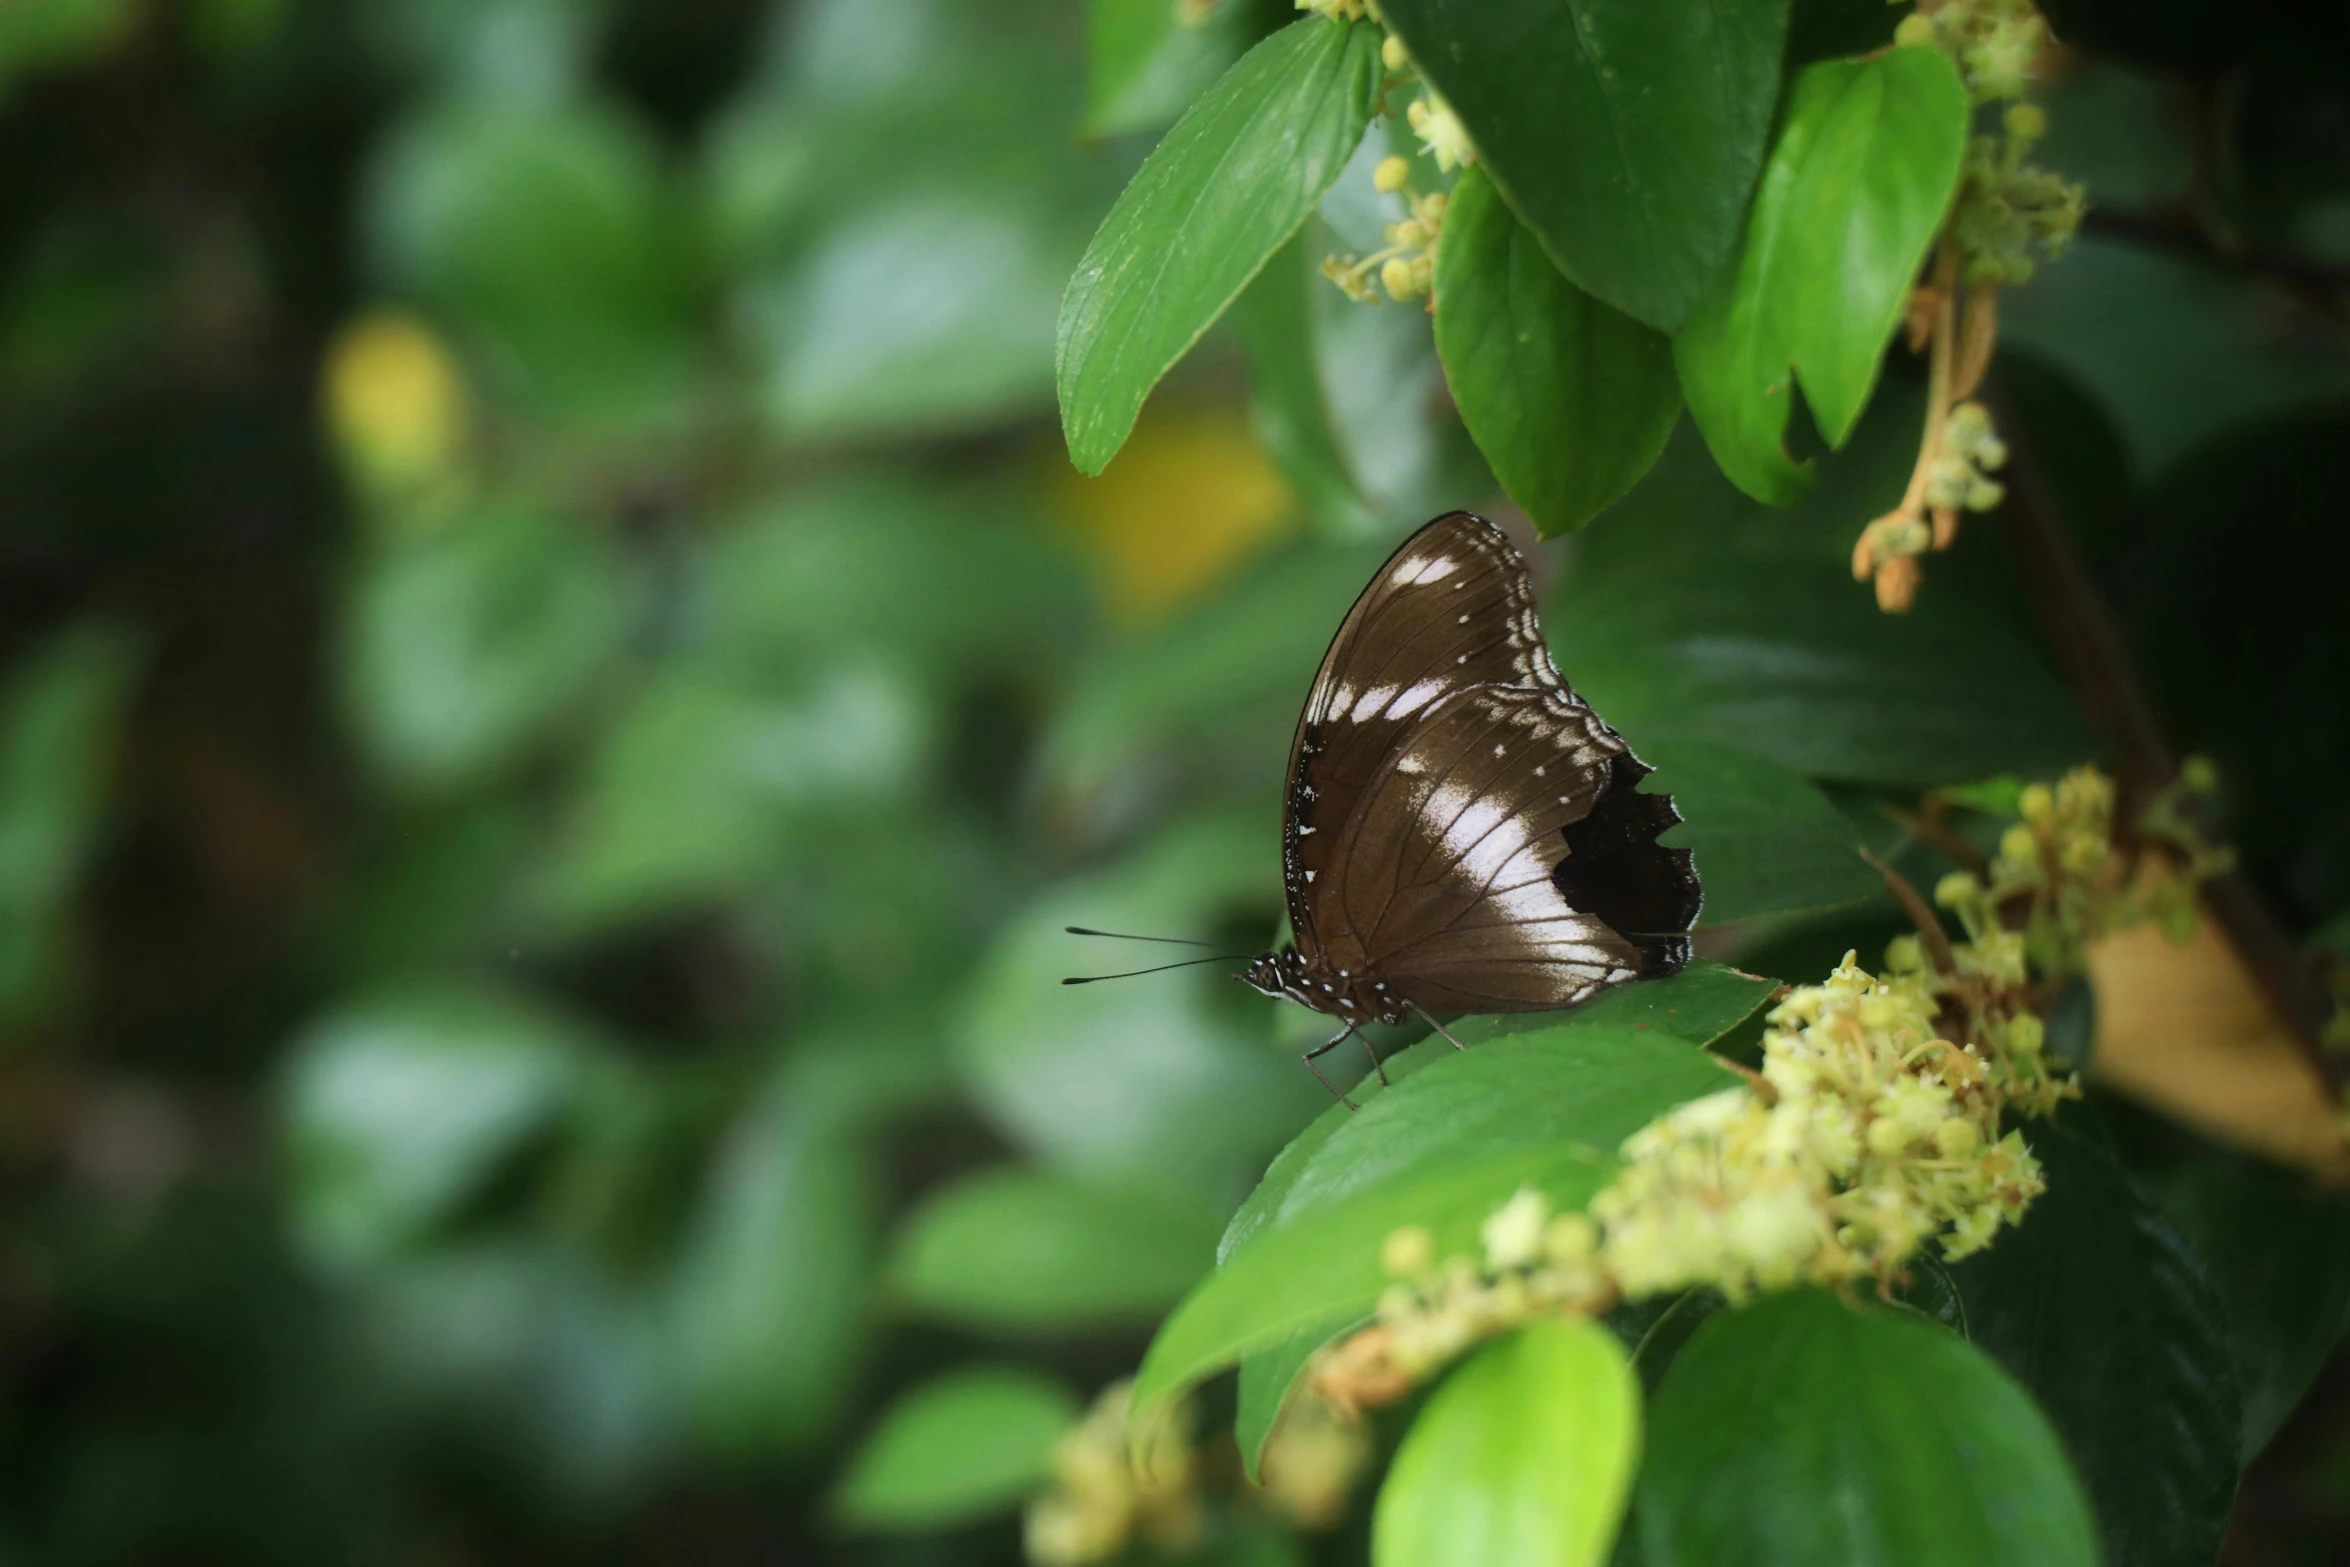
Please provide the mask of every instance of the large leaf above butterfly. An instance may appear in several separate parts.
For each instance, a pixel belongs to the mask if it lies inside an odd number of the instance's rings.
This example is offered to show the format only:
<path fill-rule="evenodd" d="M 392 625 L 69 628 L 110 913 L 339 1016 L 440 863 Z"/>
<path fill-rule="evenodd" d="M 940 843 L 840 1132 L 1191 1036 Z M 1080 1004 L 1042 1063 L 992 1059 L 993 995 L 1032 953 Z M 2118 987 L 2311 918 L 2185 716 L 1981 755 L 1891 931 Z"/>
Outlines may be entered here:
<path fill-rule="evenodd" d="M 1542 639 L 1525 562 L 1495 525 L 1458 511 L 1423 526 L 1379 569 L 1343 621 L 1315 677 L 1293 741 L 1283 816 L 1282 865 L 1294 945 L 1252 959 L 1243 980 L 1342 1020 L 1348 1027 L 1307 1056 L 1309 1064 L 1365 1022 L 1572 1007 L 1611 985 L 1681 969 L 1702 895 L 1688 850 L 1660 847 L 1657 836 L 1680 820 L 1669 797 L 1636 791 L 1649 770 L 1561 677 Z"/>

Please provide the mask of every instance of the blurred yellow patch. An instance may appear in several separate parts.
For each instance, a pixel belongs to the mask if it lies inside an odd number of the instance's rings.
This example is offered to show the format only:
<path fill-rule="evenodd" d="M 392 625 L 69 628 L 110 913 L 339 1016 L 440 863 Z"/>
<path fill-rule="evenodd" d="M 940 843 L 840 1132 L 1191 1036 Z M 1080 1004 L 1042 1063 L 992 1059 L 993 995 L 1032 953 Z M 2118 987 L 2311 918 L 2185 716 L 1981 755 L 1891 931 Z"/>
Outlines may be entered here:
<path fill-rule="evenodd" d="M 2350 1178 L 2350 1152 L 2322 1081 L 2235 952 L 2206 914 L 2186 943 L 2175 943 L 2153 924 L 2130 927 L 2093 943 L 2087 954 L 2099 1010 L 2090 1076 L 2095 1080 L 2227 1144 L 2336 1178 Z"/>
<path fill-rule="evenodd" d="M 1127 628 L 1159 621 L 1225 576 L 1288 526 L 1297 513 L 1293 496 L 1242 421 L 1229 415 L 1186 413 L 1145 418 L 1116 460 L 1095 480 L 1065 470 L 1059 506 L 1098 564 L 1109 616 Z"/>
<path fill-rule="evenodd" d="M 469 403 L 461 367 L 443 341 L 420 319 L 394 309 L 373 309 L 354 318 L 337 333 L 327 348 L 323 391 L 330 428 L 350 465 L 369 481 L 404 486 L 446 478 L 461 459 L 467 437 Z"/>

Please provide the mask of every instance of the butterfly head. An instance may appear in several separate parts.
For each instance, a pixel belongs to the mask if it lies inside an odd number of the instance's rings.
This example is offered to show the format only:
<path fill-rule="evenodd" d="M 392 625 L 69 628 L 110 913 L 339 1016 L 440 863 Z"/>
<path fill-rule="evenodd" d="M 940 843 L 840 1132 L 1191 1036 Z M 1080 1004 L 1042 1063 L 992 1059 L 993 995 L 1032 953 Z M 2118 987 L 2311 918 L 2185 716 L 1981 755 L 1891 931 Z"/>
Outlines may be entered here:
<path fill-rule="evenodd" d="M 1304 960 L 1294 948 L 1286 946 L 1277 951 L 1254 956 L 1236 977 L 1261 992 L 1271 997 L 1295 999 L 1304 983 Z"/>

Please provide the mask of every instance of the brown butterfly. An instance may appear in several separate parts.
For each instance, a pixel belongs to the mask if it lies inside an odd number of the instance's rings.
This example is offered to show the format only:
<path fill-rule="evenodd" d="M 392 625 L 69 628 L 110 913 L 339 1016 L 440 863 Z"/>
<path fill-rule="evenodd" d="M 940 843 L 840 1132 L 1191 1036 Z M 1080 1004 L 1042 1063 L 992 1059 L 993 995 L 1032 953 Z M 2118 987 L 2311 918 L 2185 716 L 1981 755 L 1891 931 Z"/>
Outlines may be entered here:
<path fill-rule="evenodd" d="M 1304 1055 L 1309 1066 L 1368 1022 L 1397 1023 L 1415 1014 L 1448 1037 L 1437 1016 L 1570 1008 L 1611 985 L 1681 969 L 1702 895 L 1689 850 L 1660 847 L 1657 836 L 1681 819 L 1668 796 L 1635 791 L 1649 770 L 1560 676 L 1542 639 L 1525 562 L 1493 523 L 1456 511 L 1423 526 L 1380 568 L 1341 624 L 1313 682 L 1293 741 L 1285 799 L 1281 862 L 1294 945 L 1255 957 L 1238 977 L 1266 994 L 1288 998 L 1345 1022 L 1337 1035 Z"/>

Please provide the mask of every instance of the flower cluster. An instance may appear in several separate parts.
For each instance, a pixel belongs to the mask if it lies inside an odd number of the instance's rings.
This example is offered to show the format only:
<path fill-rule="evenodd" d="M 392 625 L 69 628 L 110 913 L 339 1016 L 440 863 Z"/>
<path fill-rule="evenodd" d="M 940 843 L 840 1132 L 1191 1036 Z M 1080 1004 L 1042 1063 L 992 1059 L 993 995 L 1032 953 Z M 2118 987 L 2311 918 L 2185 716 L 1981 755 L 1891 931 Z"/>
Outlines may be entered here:
<path fill-rule="evenodd" d="M 2229 853 L 2211 845 L 2194 822 L 2190 802 L 2213 791 L 2217 781 L 2208 760 L 2190 757 L 2176 781 L 2148 802 L 2133 829 L 2134 845 L 2117 842 L 2115 789 L 2110 779 L 2094 768 L 2078 768 L 2053 786 L 2029 784 L 2017 796 L 2018 821 L 2002 834 L 1997 853 L 1980 872 L 1955 871 L 1936 886 L 1936 901 L 1955 914 L 1976 948 L 2001 937 L 2019 944 L 2017 962 L 2055 980 L 2086 971 L 2086 947 L 2097 938 L 2131 925 L 2154 922 L 2175 940 L 2185 940 L 2194 929 L 2196 886 L 2230 866 Z"/>
<path fill-rule="evenodd" d="M 1364 258 L 1326 256 L 1320 270 L 1357 302 L 1375 303 L 1378 299 L 1368 279 L 1375 273 L 1388 296 L 1399 302 L 1427 295 L 1432 287 L 1436 252 L 1450 198 L 1444 192 L 1420 193 L 1409 187 L 1410 164 L 1400 156 L 1389 156 L 1374 168 L 1374 183 L 1383 194 L 1402 194 L 1410 215 L 1386 226 L 1387 247 Z"/>
<path fill-rule="evenodd" d="M 1869 523 L 1856 542 L 1851 566 L 1856 580 L 1874 580 L 1881 609 L 1898 613 L 1912 604 L 1921 576 L 1919 558 L 1929 550 L 1946 549 L 1955 538 L 1961 511 L 1989 512 L 2004 500 L 2004 486 L 1989 476 L 2007 462 L 2007 448 L 1996 432 L 1987 408 L 1972 400 L 1952 407 L 1926 442 L 1910 491 L 1899 507 Z"/>
<path fill-rule="evenodd" d="M 1382 1296 L 1377 1323 L 1324 1352 L 1313 1369 L 1315 1391 L 1343 1409 L 1389 1403 L 1474 1343 L 1537 1315 L 1592 1315 L 1622 1300 L 1705 1286 L 1736 1296 L 1803 1283 L 1891 1288 L 1927 1245 L 1953 1260 L 1984 1248 L 2044 1189 L 2039 1163 L 2005 1117 L 2045 1117 L 2079 1091 L 2077 1080 L 2049 1057 L 2038 1002 L 2082 965 L 2089 940 L 2135 921 L 2156 920 L 2177 935 L 2197 882 L 2226 863 L 2195 831 L 2181 802 L 2212 785 L 2208 765 L 2195 764 L 2137 822 L 2135 851 L 2116 841 L 2114 787 L 2093 768 L 2020 791 L 2018 819 L 1981 875 L 1954 872 L 1937 890 L 1966 930 L 1956 945 L 1921 911 L 1921 933 L 1892 942 L 1883 975 L 1862 971 L 1851 953 L 1824 983 L 1788 991 L 1769 1014 L 1760 1067 L 1741 1084 L 1674 1108 L 1626 1141 L 1617 1177 L 1580 1213 L 1553 1213 L 1542 1192 L 1522 1189 L 1484 1225 L 1481 1256 L 1437 1259 L 1428 1233 L 1409 1227 L 1390 1236 L 1381 1261 L 1401 1281 Z"/>
<path fill-rule="evenodd" d="M 1997 336 L 1996 289 L 2028 280 L 2040 261 L 2060 255 L 2079 227 L 2083 210 L 2082 188 L 2028 162 L 2032 149 L 2047 128 L 2044 111 L 2021 100 L 2029 87 L 2033 62 L 2051 40 L 2047 24 L 2031 0 L 1943 0 L 1906 18 L 1896 32 L 1896 43 L 1939 48 L 1953 60 L 1976 105 L 2005 103 L 1996 126 L 1969 138 L 1953 208 L 1936 250 L 1932 277 L 1915 291 L 1910 314 L 1909 346 L 1930 354 L 1928 410 L 1913 478 L 1899 505 L 1864 528 L 1852 555 L 1855 577 L 1873 581 L 1880 609 L 1899 613 L 1915 601 L 1924 553 L 1950 547 L 1963 511 L 1991 511 L 2003 499 L 2003 486 L 1988 476 L 2005 462 L 2005 450 L 1980 405 L 1969 402 L 1991 359 Z"/>
<path fill-rule="evenodd" d="M 1295 9 L 1310 12 L 1340 23 L 1351 23 L 1367 19 L 1379 21 L 1375 0 L 1295 0 Z"/>
<path fill-rule="evenodd" d="M 1180 1402 L 1157 1413 L 1130 1439 L 1131 1381 L 1120 1381 L 1105 1389 L 1083 1421 L 1059 1442 L 1053 1454 L 1053 1484 L 1029 1506 L 1025 1521 L 1025 1552 L 1035 1567 L 1083 1567 L 1119 1556 L 1132 1544 L 1144 1542 L 1178 1551 L 1198 1541 L 1204 1521 L 1197 1485 L 1198 1458 L 1191 1443 L 1191 1413 Z"/>

